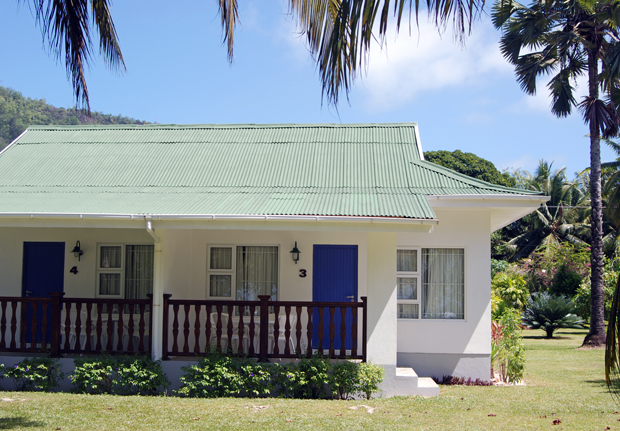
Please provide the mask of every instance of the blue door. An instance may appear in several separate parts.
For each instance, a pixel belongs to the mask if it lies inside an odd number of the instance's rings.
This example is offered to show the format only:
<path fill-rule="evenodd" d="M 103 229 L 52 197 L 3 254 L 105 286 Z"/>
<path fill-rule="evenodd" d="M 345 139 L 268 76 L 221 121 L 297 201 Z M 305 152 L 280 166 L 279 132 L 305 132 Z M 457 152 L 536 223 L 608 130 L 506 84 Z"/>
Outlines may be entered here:
<path fill-rule="evenodd" d="M 64 274 L 65 242 L 24 242 L 23 254 L 22 297 L 48 297 L 51 292 L 64 292 Z M 32 329 L 32 309 L 29 305 L 26 311 L 27 326 L 26 333 L 26 342 L 31 343 L 33 333 L 35 342 L 40 343 L 43 337 L 41 324 L 43 317 L 42 307 L 38 306 L 36 315 L 37 327 Z M 51 326 L 51 307 L 47 309 L 47 323 L 46 340 L 50 342 Z"/>
<path fill-rule="evenodd" d="M 313 254 L 313 302 L 357 302 L 358 266 L 358 245 L 314 245 Z M 329 333 L 330 317 L 329 310 L 325 309 L 323 316 L 323 348 L 328 350 L 330 346 Z M 340 335 L 341 319 L 341 309 L 337 307 L 334 322 L 335 329 L 334 350 L 341 349 L 341 339 Z M 352 312 L 348 309 L 345 318 L 347 332 L 345 340 L 345 349 L 351 349 L 352 345 L 351 331 L 352 317 Z M 313 316 L 313 348 L 318 348 L 319 342 L 319 312 L 315 308 Z"/>

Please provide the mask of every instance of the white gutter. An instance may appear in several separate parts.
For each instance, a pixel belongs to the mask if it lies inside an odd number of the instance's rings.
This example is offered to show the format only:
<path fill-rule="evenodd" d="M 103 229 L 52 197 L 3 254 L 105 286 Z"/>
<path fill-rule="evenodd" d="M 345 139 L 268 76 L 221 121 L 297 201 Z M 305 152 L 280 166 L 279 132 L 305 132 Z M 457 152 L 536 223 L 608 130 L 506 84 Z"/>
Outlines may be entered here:
<path fill-rule="evenodd" d="M 229 215 L 215 214 L 170 214 L 150 215 L 146 216 L 143 214 L 112 214 L 90 213 L 85 214 L 73 213 L 0 213 L 0 218 L 58 218 L 101 219 L 147 219 L 147 231 L 150 220 L 222 220 L 275 221 L 328 222 L 353 222 L 376 223 L 400 223 L 424 225 L 426 224 L 435 225 L 439 223 L 438 219 L 415 219 L 392 217 L 334 216 L 276 215 L 239 215 L 233 214 Z"/>
<path fill-rule="evenodd" d="M 151 235 L 155 242 L 159 242 L 161 240 L 160 239 L 156 234 L 153 228 L 152 227 L 152 222 L 150 218 L 146 218 L 145 216 L 146 222 L 146 231 Z"/>
<path fill-rule="evenodd" d="M 509 200 L 532 201 L 547 202 L 550 198 L 550 196 L 533 195 L 512 195 L 508 194 L 502 195 L 477 195 L 428 195 L 427 198 L 429 201 L 434 200 L 487 200 L 494 201 Z"/>

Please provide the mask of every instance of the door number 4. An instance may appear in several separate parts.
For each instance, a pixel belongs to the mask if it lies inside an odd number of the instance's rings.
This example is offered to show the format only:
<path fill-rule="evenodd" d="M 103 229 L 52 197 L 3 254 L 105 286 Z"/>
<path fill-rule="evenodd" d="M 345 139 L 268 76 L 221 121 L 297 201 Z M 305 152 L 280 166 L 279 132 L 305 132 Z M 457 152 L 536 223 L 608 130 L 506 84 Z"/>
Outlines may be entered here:
<path fill-rule="evenodd" d="M 71 268 L 69 272 L 75 274 L 79 273 L 78 272 L 77 266 L 75 266 Z"/>

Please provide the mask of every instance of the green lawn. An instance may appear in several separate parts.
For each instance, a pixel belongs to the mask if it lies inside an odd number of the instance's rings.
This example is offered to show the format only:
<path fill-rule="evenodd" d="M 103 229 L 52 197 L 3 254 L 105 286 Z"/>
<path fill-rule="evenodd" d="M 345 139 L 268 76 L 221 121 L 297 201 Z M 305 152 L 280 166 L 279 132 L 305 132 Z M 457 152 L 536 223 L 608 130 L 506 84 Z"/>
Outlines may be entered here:
<path fill-rule="evenodd" d="M 432 399 L 416 398 L 375 399 L 368 401 L 310 401 L 275 399 L 234 399 L 200 400 L 196 399 L 99 396 L 13 392 L 0 392 L 0 429 L 91 430 L 141 430 L 174 429 L 185 430 L 228 429 L 268 430 L 277 429 L 357 429 L 384 430 L 388 429 L 481 430 L 567 429 L 578 430 L 620 430 L 620 407 L 605 389 L 603 365 L 604 351 L 599 349 L 577 350 L 586 331 L 569 330 L 557 332 L 557 339 L 544 340 L 542 331 L 526 331 L 527 368 L 524 386 L 508 387 L 442 387 L 440 396 Z M 552 425 L 555 419 L 562 421 L 556 426 Z"/>

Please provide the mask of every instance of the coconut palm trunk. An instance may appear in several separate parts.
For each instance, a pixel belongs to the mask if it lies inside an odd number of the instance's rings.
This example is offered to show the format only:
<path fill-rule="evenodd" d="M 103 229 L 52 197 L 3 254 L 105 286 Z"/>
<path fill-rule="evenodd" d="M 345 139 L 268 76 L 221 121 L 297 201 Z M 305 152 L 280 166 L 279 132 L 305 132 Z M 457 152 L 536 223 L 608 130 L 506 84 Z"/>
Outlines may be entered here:
<path fill-rule="evenodd" d="M 599 121 L 593 118 L 589 118 L 590 144 L 590 164 L 591 226 L 591 306 L 590 329 L 584 340 L 584 345 L 604 345 L 606 339 L 605 335 L 603 287 L 603 225 L 601 181 L 600 136 Z M 600 43 L 595 42 L 593 47 L 588 50 L 589 100 L 598 100 L 599 95 L 598 62 Z"/>

